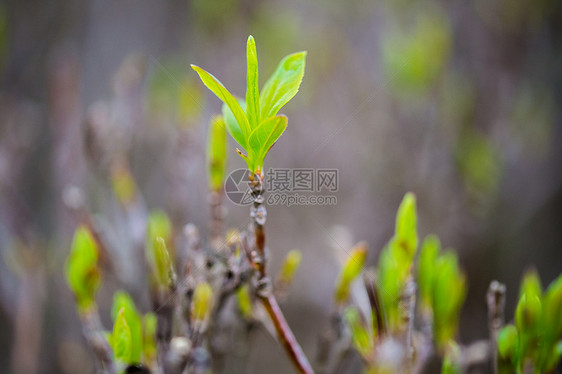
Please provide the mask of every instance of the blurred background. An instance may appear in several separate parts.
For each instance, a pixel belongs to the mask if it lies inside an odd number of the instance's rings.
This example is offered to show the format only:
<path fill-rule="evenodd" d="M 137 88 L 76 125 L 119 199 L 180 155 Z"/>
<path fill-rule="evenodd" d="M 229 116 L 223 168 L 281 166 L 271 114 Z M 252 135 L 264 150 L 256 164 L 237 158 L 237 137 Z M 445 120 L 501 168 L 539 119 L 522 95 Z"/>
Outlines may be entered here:
<path fill-rule="evenodd" d="M 206 236 L 209 218 L 205 156 L 209 118 L 220 110 L 220 102 L 205 89 L 189 66 L 190 62 L 208 69 L 238 96 L 245 94 L 245 40 L 252 33 L 257 43 L 262 85 L 284 55 L 301 50 L 308 50 L 306 74 L 298 96 L 281 111 L 289 116 L 289 128 L 267 157 L 265 168 L 338 168 L 339 182 L 336 206 L 269 206 L 267 237 L 274 271 L 288 251 L 298 247 L 305 257 L 283 309 L 307 355 L 314 357 L 319 333 L 326 326 L 331 311 L 333 286 L 344 251 L 361 239 L 370 243 L 369 264 L 375 264 L 381 249 L 393 233 L 395 212 L 404 193 L 413 190 L 418 199 L 420 237 L 435 232 L 445 246 L 457 249 L 470 287 L 461 319 L 460 342 L 465 343 L 487 337 L 485 294 L 490 280 L 497 279 L 507 284 L 507 319 L 512 318 L 519 280 L 525 269 L 535 265 L 546 285 L 562 271 L 562 204 L 562 3 L 554 0 L 376 0 L 267 0 L 208 0 L 28 1 L 4 0 L 0 3 L 0 368 L 11 373 L 93 373 L 93 358 L 85 342 L 63 270 L 73 233 L 81 218 L 70 207 L 83 206 L 108 241 L 118 269 L 106 272 L 98 300 L 103 321 L 109 330 L 111 294 L 120 287 L 133 293 L 142 312 L 150 309 L 148 297 L 137 284 L 133 239 L 139 232 L 134 219 L 139 212 L 158 209 L 168 212 L 179 236 L 185 223 L 195 223 Z M 281 348 L 264 332 L 258 331 L 246 372 L 287 373 L 292 369 Z M 248 209 L 228 202 L 227 227 L 244 227 L 248 222 Z M 126 190 L 134 182 L 139 190 L 134 208 L 123 207 L 113 191 Z M 245 166 L 230 138 L 229 170 Z"/>

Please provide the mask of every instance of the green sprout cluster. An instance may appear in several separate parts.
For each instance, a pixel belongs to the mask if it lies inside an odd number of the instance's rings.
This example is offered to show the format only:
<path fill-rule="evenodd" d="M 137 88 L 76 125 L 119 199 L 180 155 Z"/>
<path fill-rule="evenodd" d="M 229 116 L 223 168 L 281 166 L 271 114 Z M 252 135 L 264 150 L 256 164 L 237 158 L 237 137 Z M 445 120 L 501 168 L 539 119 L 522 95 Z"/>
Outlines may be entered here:
<path fill-rule="evenodd" d="M 132 298 L 125 291 L 117 291 L 114 295 L 111 315 L 113 322 L 113 330 L 104 334 L 109 345 L 112 349 L 115 362 L 123 366 L 142 363 L 151 366 L 156 357 L 156 344 L 155 340 L 156 328 L 156 316 L 152 313 L 141 314 L 137 309 Z M 81 317 L 86 319 L 93 313 L 97 313 L 96 295 L 102 280 L 98 260 L 98 246 L 90 230 L 84 226 L 79 226 L 75 233 L 71 251 L 67 261 L 66 273 L 68 284 L 74 293 L 78 310 Z"/>
<path fill-rule="evenodd" d="M 456 335 L 460 312 L 467 292 L 466 278 L 459 268 L 456 254 L 451 249 L 441 255 L 440 250 L 440 242 L 437 236 L 431 235 L 423 241 L 418 263 L 418 284 L 420 292 L 420 305 L 423 313 L 427 313 L 431 318 L 435 343 L 439 349 L 443 350 Z"/>
<path fill-rule="evenodd" d="M 125 365 L 144 363 L 150 367 L 156 358 L 156 331 L 157 317 L 152 313 L 140 314 L 129 294 L 124 291 L 117 291 L 114 295 L 111 316 L 114 323 L 111 334 L 108 333 L 108 341 L 113 350 L 116 361 Z"/>
<path fill-rule="evenodd" d="M 277 114 L 282 107 L 296 95 L 303 77 L 305 66 L 306 52 L 300 52 L 289 55 L 282 59 L 274 73 L 267 81 L 260 93 L 258 79 L 258 64 L 256 47 L 254 39 L 251 35 L 247 42 L 247 87 L 245 101 L 232 95 L 220 81 L 211 74 L 196 65 L 190 65 L 198 74 L 204 84 L 224 103 L 222 112 L 224 124 L 231 137 L 248 153 L 244 154 L 240 149 L 237 149 L 238 154 L 246 161 L 248 168 L 252 173 L 261 175 L 265 157 L 270 149 L 283 133 L 287 126 L 287 117 Z"/>
<path fill-rule="evenodd" d="M 66 275 L 67 281 L 75 295 L 78 309 L 83 313 L 95 307 L 95 298 L 101 283 L 101 270 L 98 265 L 98 247 L 96 242 L 90 231 L 85 226 L 80 226 L 75 233 L 70 254 L 67 261 L 66 268 Z"/>
<path fill-rule="evenodd" d="M 368 244 L 360 241 L 351 249 L 336 278 L 333 295 L 337 315 L 338 335 L 347 337 L 347 352 L 351 346 L 362 359 L 368 374 L 412 372 L 421 345 L 442 357 L 442 374 L 460 374 L 463 370 L 463 347 L 456 341 L 460 314 L 467 292 L 467 282 L 454 250 L 442 251 L 440 239 L 435 235 L 428 235 L 419 247 L 417 208 L 415 194 L 406 193 L 398 208 L 393 235 L 380 253 L 377 266 L 367 270 Z M 227 168 L 227 131 L 246 153 L 236 149 L 247 163 L 250 172 L 261 177 L 265 155 L 287 128 L 287 118 L 277 113 L 298 91 L 304 73 L 306 51 L 285 56 L 260 92 L 258 82 L 258 62 L 254 38 L 250 36 L 247 42 L 247 87 L 245 100 L 234 97 L 215 77 L 199 67 L 192 65 L 205 85 L 223 102 L 222 114 L 211 118 L 207 147 L 208 184 L 211 195 L 221 194 Z M 140 312 L 129 294 L 124 291 L 114 292 L 111 313 L 114 328 L 101 334 L 120 373 L 130 365 L 141 365 L 159 372 L 161 337 L 172 333 L 173 309 L 165 316 L 166 300 L 172 300 L 178 291 L 189 294 L 177 284 L 172 222 L 163 211 L 154 211 L 146 217 L 145 253 L 152 300 L 157 314 Z M 562 354 L 562 275 L 543 292 L 538 273 L 530 271 L 523 279 L 513 323 L 502 328 L 497 335 L 498 368 L 500 373 L 554 372 Z M 208 325 L 212 327 L 218 310 L 229 292 L 235 295 L 237 311 L 248 330 L 264 311 L 254 304 L 259 296 L 256 285 L 247 279 L 226 290 L 217 287 L 217 271 L 206 278 L 201 272 L 193 276 L 190 261 L 185 274 L 191 295 L 182 316 L 197 340 Z M 66 278 L 74 294 L 79 315 L 85 322 L 97 315 L 96 296 L 102 282 L 100 242 L 85 225 L 76 229 L 66 267 Z M 237 276 L 241 279 L 243 271 L 258 270 L 243 239 L 248 233 L 230 229 L 224 237 L 228 252 L 196 251 L 211 270 L 217 261 L 225 268 L 242 268 Z M 412 54 L 418 54 L 423 40 L 432 40 L 434 49 L 445 51 L 448 41 L 425 19 L 418 28 L 419 37 L 400 46 Z M 114 169 L 113 193 L 122 204 L 132 201 L 138 192 L 134 180 L 127 167 Z M 273 292 L 279 296 L 293 281 L 302 260 L 301 251 L 291 250 L 284 259 Z M 356 283 L 362 276 L 371 308 L 368 314 L 356 302 Z M 428 60 L 418 80 L 420 88 L 432 79 L 432 66 Z M 403 70 L 403 76 L 418 75 L 418 71 Z M 420 331 L 414 330 L 414 320 L 423 327 Z M 400 354 L 388 354 L 390 360 L 383 355 L 391 350 Z M 216 214 L 214 219 L 221 221 L 221 214 Z M 416 305 L 421 318 L 415 317 Z M 168 316 L 170 322 L 159 323 Z M 162 331 L 163 327 L 170 327 L 170 331 Z"/>
<path fill-rule="evenodd" d="M 515 312 L 515 324 L 509 324 L 503 327 L 498 336 L 498 348 L 500 359 L 500 368 L 502 373 L 524 373 L 530 366 L 537 372 L 553 373 L 562 355 L 562 275 L 552 282 L 544 293 L 538 275 L 535 271 L 529 271 L 524 277 L 520 288 L 519 299 Z"/>
<path fill-rule="evenodd" d="M 460 355 L 458 345 L 455 341 L 458 328 L 459 315 L 466 293 L 466 284 L 465 277 L 459 267 L 456 254 L 450 250 L 442 253 L 439 239 L 434 235 L 429 235 L 423 242 L 419 255 L 417 255 L 418 241 L 417 226 L 416 197 L 411 193 L 406 193 L 398 209 L 394 234 L 380 254 L 378 266 L 374 272 L 377 309 L 372 315 L 366 317 L 354 306 L 350 304 L 351 285 L 364 270 L 367 254 L 367 243 L 359 243 L 352 249 L 348 260 L 343 266 L 337 279 L 334 294 L 335 303 L 339 307 L 345 307 L 343 317 L 348 327 L 352 344 L 367 365 L 369 373 L 383 373 L 407 369 L 402 366 L 398 368 L 386 364 L 377 355 L 385 341 L 403 341 L 412 327 L 414 317 L 415 289 L 408 290 L 409 284 L 418 284 L 419 308 L 425 320 L 432 328 L 432 342 L 435 349 L 443 358 L 443 373 L 460 373 L 459 359 Z M 412 338 L 411 344 L 416 348 Z M 375 317 L 376 312 L 381 318 Z"/>

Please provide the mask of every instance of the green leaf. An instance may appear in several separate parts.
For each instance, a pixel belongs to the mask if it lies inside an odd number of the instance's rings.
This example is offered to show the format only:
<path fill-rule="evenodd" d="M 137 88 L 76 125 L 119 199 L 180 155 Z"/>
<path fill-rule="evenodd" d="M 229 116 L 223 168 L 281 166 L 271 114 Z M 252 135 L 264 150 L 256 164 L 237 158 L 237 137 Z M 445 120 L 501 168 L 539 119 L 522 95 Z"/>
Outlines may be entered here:
<path fill-rule="evenodd" d="M 462 368 L 460 364 L 461 355 L 460 354 L 460 349 L 455 341 L 449 341 L 445 350 L 445 355 L 443 361 L 442 369 L 441 374 L 462 374 Z"/>
<path fill-rule="evenodd" d="M 227 152 L 226 125 L 222 116 L 214 116 L 211 120 L 207 152 L 207 160 L 209 168 L 209 186 L 212 191 L 217 191 L 222 189 L 226 171 L 227 159 Z"/>
<path fill-rule="evenodd" d="M 154 248 L 155 252 L 155 269 L 159 284 L 164 285 L 170 285 L 173 280 L 173 271 L 172 264 L 164 239 L 160 237 L 158 237 Z"/>
<path fill-rule="evenodd" d="M 213 292 L 212 288 L 209 283 L 205 282 L 201 282 L 196 286 L 194 291 L 191 311 L 191 315 L 193 320 L 202 322 L 207 320 L 211 312 L 213 305 Z"/>
<path fill-rule="evenodd" d="M 515 323 L 519 335 L 518 360 L 519 366 L 523 365 L 526 358 L 536 358 L 538 349 L 540 348 L 539 340 L 541 332 L 540 327 L 542 312 L 542 304 L 539 295 L 533 292 L 529 292 L 522 295 L 517 305 L 515 313 Z"/>
<path fill-rule="evenodd" d="M 422 308 L 427 309 L 431 307 L 431 298 L 433 282 L 435 271 L 435 264 L 438 256 L 441 249 L 441 245 L 438 237 L 434 235 L 429 235 L 423 241 L 420 252 L 418 266 L 418 282 L 420 293 L 420 304 Z"/>
<path fill-rule="evenodd" d="M 141 363 L 141 357 L 143 341 L 141 318 L 130 295 L 123 291 L 118 291 L 114 294 L 111 312 L 112 320 L 115 322 L 120 311 L 123 310 L 125 319 L 130 329 L 132 342 L 130 361 L 132 363 Z"/>
<path fill-rule="evenodd" d="M 448 251 L 438 258 L 435 267 L 435 277 L 433 282 L 432 305 L 433 314 L 434 318 L 433 323 L 434 336 L 438 348 L 443 349 L 448 342 L 454 338 L 457 332 L 459 315 L 466 295 L 466 278 L 459 268 L 456 254 L 451 251 Z"/>
<path fill-rule="evenodd" d="M 497 342 L 498 346 L 497 348 L 501 358 L 511 360 L 513 363 L 517 361 L 516 353 L 518 341 L 518 335 L 516 327 L 513 325 L 506 325 L 501 329 L 499 333 Z"/>
<path fill-rule="evenodd" d="M 344 317 L 351 331 L 352 342 L 354 347 L 361 356 L 366 357 L 370 357 L 373 350 L 374 346 L 373 340 L 369 333 L 368 329 L 364 325 L 360 314 L 358 310 L 354 307 L 347 307 L 344 313 Z"/>
<path fill-rule="evenodd" d="M 151 366 L 156 359 L 156 353 L 157 349 L 156 344 L 157 316 L 153 313 L 148 313 L 144 315 L 143 324 L 143 348 L 142 346 L 144 359 L 143 360 L 146 365 Z"/>
<path fill-rule="evenodd" d="M 226 126 L 227 130 L 233 139 L 242 147 L 246 148 L 247 144 L 247 139 L 245 134 L 243 134 L 237 121 L 235 117 L 227 104 L 223 104 L 222 109 L 222 113 Z M 238 102 L 240 106 L 245 113 L 246 110 L 246 104 L 244 100 L 237 98 Z"/>
<path fill-rule="evenodd" d="M 545 327 L 544 328 L 546 334 L 550 336 L 553 341 L 562 339 L 562 317 L 562 275 L 561 275 L 552 282 L 545 292 L 543 299 L 543 319 Z"/>
<path fill-rule="evenodd" d="M 76 298 L 78 308 L 81 313 L 95 306 L 95 296 L 101 283 L 101 271 L 98 267 L 98 249 L 95 240 L 86 226 L 79 226 L 74 235 L 71 251 L 66 263 L 66 279 Z"/>
<path fill-rule="evenodd" d="M 562 341 L 560 341 L 556 344 L 555 344 L 547 358 L 544 369 L 548 372 L 554 372 L 555 369 L 562 356 Z"/>
<path fill-rule="evenodd" d="M 166 246 L 166 241 L 172 241 L 172 230 L 171 223 L 167 215 L 161 211 L 155 211 L 150 214 L 148 222 L 147 232 L 146 253 L 147 261 L 152 272 L 152 279 L 156 284 L 164 287 L 168 287 L 174 279 L 172 256 L 170 255 Z"/>
<path fill-rule="evenodd" d="M 368 248 L 366 242 L 360 242 L 353 247 L 349 254 L 349 256 L 346 261 L 340 272 L 336 282 L 334 298 L 337 304 L 344 304 L 349 298 L 351 284 L 362 271 L 366 261 Z"/>
<path fill-rule="evenodd" d="M 279 277 L 279 281 L 285 285 L 289 285 L 292 281 L 300 265 L 302 258 L 302 253 L 298 250 L 291 250 L 286 256 L 281 267 Z"/>
<path fill-rule="evenodd" d="M 397 241 L 397 245 L 396 249 L 403 251 L 406 257 L 410 261 L 412 261 L 418 244 L 416 208 L 416 202 L 415 195 L 409 192 L 404 197 L 399 207 L 396 219 L 395 238 Z"/>
<path fill-rule="evenodd" d="M 200 78 L 207 87 L 220 99 L 228 106 L 236 120 L 240 129 L 241 138 L 237 132 L 231 132 L 231 136 L 243 147 L 245 147 L 247 138 L 250 131 L 250 126 L 246 115 L 235 98 L 224 86 L 220 81 L 211 74 L 196 65 L 191 65 L 192 68 L 198 73 Z"/>
<path fill-rule="evenodd" d="M 296 95 L 303 77 L 305 68 L 306 52 L 299 52 L 287 56 L 281 60 L 276 70 L 263 87 L 260 97 L 261 105 L 261 118 L 266 119 L 276 115 L 279 110 L 283 106 Z"/>
<path fill-rule="evenodd" d="M 171 222 L 169 218 L 165 212 L 161 210 L 156 210 L 151 212 L 148 219 L 147 230 L 147 246 L 154 245 L 157 237 L 162 237 L 166 242 L 170 242 L 172 239 L 172 226 Z"/>
<path fill-rule="evenodd" d="M 243 286 L 239 287 L 236 291 L 236 297 L 238 305 L 239 310 L 242 316 L 247 319 L 251 319 L 253 312 L 252 301 L 250 296 L 250 292 L 248 284 L 244 284 Z"/>
<path fill-rule="evenodd" d="M 535 328 L 540 317 L 542 309 L 541 302 L 540 298 L 535 294 L 523 294 L 519 301 L 518 305 L 517 305 L 515 318 L 518 329 L 523 332 L 527 332 L 531 329 Z"/>
<path fill-rule="evenodd" d="M 529 269 L 525 274 L 520 287 L 519 297 L 522 297 L 524 293 L 536 295 L 540 298 L 542 295 L 542 287 L 540 279 L 536 269 Z"/>
<path fill-rule="evenodd" d="M 251 128 L 256 128 L 261 121 L 260 112 L 260 103 L 258 79 L 258 64 L 256 47 L 254 38 L 250 35 L 247 41 L 247 88 L 246 95 L 247 111 L 246 111 L 248 120 Z"/>
<path fill-rule="evenodd" d="M 253 130 L 249 138 L 249 144 L 248 155 L 254 162 L 250 164 L 250 170 L 254 172 L 263 170 L 263 165 L 265 157 L 269 150 L 283 133 L 287 126 L 287 116 L 276 116 L 263 121 L 258 127 Z"/>
<path fill-rule="evenodd" d="M 112 349 L 114 353 L 115 359 L 127 364 L 131 363 L 132 347 L 132 339 L 130 327 L 127 323 L 125 316 L 125 310 L 123 307 L 118 313 L 114 323 L 113 330 L 110 341 Z"/>

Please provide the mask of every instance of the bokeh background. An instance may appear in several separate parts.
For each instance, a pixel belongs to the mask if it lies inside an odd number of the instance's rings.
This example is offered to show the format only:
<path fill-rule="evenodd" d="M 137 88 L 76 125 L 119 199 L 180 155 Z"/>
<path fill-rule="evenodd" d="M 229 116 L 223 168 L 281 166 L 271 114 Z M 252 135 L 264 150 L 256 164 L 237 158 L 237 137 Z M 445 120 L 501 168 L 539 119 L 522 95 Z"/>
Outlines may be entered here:
<path fill-rule="evenodd" d="M 485 294 L 490 280 L 497 279 L 507 284 L 507 317 L 511 319 L 520 277 L 528 266 L 536 266 L 545 285 L 561 272 L 562 214 L 562 2 L 553 0 L 347 0 L 209 0 L 27 1 L 5 0 L 0 3 L 0 366 L 5 373 L 93 373 L 93 358 L 87 348 L 64 276 L 64 263 L 78 219 L 66 206 L 82 199 L 117 259 L 119 276 L 107 272 L 99 297 L 100 313 L 109 329 L 111 295 L 116 288 L 129 289 L 144 312 L 150 309 L 147 295 L 137 288 L 134 256 L 135 213 L 119 205 L 111 187 L 122 165 L 127 165 L 142 195 L 142 210 L 164 209 L 171 217 L 179 237 L 186 222 L 196 224 L 205 236 L 209 216 L 205 162 L 205 148 L 209 118 L 221 109 L 219 101 L 202 86 L 188 64 L 195 63 L 209 70 L 237 95 L 245 95 L 245 40 L 250 33 L 257 41 L 262 85 L 283 55 L 300 50 L 308 50 L 306 74 L 298 96 L 282 110 L 289 116 L 289 128 L 266 159 L 266 168 L 336 168 L 340 172 L 336 206 L 273 206 L 268 209 L 268 241 L 274 270 L 288 250 L 299 247 L 304 255 L 302 265 L 283 310 L 308 356 L 314 356 L 319 332 L 327 325 L 332 306 L 332 287 L 345 249 L 361 239 L 370 243 L 369 264 L 375 264 L 381 249 L 392 234 L 396 209 L 404 193 L 412 190 L 418 198 L 420 236 L 437 233 L 445 246 L 457 249 L 470 286 L 461 320 L 460 341 L 464 343 L 487 337 Z M 245 372 L 287 373 L 292 369 L 281 348 L 264 332 L 257 332 Z M 228 203 L 227 226 L 242 227 L 248 223 L 248 209 Z M 229 169 L 244 167 L 230 142 Z"/>

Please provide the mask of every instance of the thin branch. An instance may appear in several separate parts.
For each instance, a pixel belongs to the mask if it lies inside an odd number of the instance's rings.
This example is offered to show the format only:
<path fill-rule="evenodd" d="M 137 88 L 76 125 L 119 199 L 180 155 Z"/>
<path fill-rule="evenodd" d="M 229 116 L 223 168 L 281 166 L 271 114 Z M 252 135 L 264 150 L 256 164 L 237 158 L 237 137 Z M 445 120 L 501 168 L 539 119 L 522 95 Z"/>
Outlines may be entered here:
<path fill-rule="evenodd" d="M 258 272 L 258 281 L 257 294 L 261 302 L 273 323 L 279 340 L 299 373 L 308 374 L 312 374 L 313 370 L 307 358 L 301 348 L 287 322 L 272 292 L 271 280 L 267 276 L 266 262 L 267 250 L 265 244 L 265 231 L 264 227 L 267 215 L 266 209 L 264 205 L 263 188 L 263 178 L 261 174 L 250 174 L 250 186 L 253 199 L 253 204 L 250 215 L 253 223 L 255 253 L 251 253 L 250 260 L 255 266 Z"/>
<path fill-rule="evenodd" d="M 112 350 L 107 340 L 104 335 L 104 330 L 97 310 L 91 310 L 80 315 L 84 329 L 84 335 L 102 367 L 104 373 L 112 374 L 116 372 L 113 360 L 113 355 Z"/>
<path fill-rule="evenodd" d="M 300 373 L 307 374 L 312 374 L 313 371 L 302 349 L 297 341 L 284 317 L 274 296 L 270 292 L 269 295 L 264 297 L 259 297 L 268 314 L 273 322 L 280 341 L 284 347 L 291 360 L 294 364 Z"/>
<path fill-rule="evenodd" d="M 506 286 L 496 281 L 492 281 L 489 287 L 487 294 L 488 318 L 490 341 L 490 347 L 492 362 L 492 369 L 494 374 L 498 374 L 498 362 L 497 339 L 500 330 L 504 323 L 504 316 L 505 298 Z"/>
<path fill-rule="evenodd" d="M 405 327 L 406 325 L 405 340 L 406 350 L 409 363 L 413 368 L 414 352 L 413 341 L 414 319 L 416 296 L 416 285 L 411 274 L 406 281 L 402 293 L 400 303 L 400 308 L 402 312 L 402 317 Z"/>
<path fill-rule="evenodd" d="M 376 284 L 375 274 L 369 273 L 364 273 L 363 279 L 364 283 L 367 293 L 373 316 L 373 324 L 377 325 L 372 329 L 378 333 L 373 337 L 377 340 L 386 335 L 386 326 L 384 317 L 384 313 L 379 293 Z"/>

